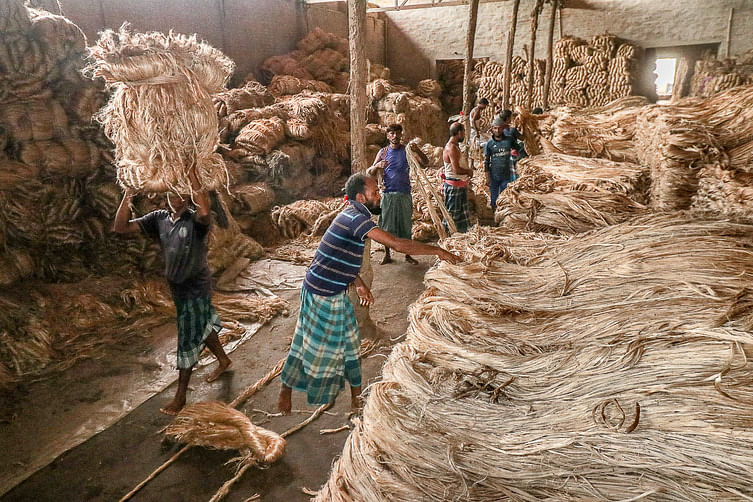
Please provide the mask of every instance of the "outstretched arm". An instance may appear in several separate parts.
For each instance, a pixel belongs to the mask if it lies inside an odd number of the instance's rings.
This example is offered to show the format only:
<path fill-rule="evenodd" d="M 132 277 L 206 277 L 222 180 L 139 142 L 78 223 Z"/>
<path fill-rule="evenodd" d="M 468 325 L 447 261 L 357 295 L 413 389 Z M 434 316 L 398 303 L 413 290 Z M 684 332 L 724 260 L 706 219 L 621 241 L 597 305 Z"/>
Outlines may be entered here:
<path fill-rule="evenodd" d="M 128 234 L 140 232 L 140 226 L 135 221 L 131 220 L 131 202 L 134 194 L 133 190 L 126 188 L 123 198 L 116 213 L 112 228 L 113 232 L 121 234 Z"/>
<path fill-rule="evenodd" d="M 434 255 L 445 261 L 455 264 L 463 260 L 460 257 L 437 246 L 431 245 L 408 239 L 404 239 L 398 238 L 387 232 L 377 227 L 367 232 L 367 236 L 375 241 L 391 248 L 398 252 L 409 255 Z"/>

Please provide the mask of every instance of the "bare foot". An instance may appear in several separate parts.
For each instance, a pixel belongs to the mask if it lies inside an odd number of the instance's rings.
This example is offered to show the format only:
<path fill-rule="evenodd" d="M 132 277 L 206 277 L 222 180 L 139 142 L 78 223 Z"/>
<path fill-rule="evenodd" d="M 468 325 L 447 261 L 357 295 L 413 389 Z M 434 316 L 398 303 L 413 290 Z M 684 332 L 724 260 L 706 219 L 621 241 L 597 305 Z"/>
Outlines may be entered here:
<path fill-rule="evenodd" d="M 292 389 L 283 387 L 280 392 L 278 399 L 278 410 L 281 414 L 285 415 L 289 415 L 291 412 L 292 404 L 291 399 Z"/>
<path fill-rule="evenodd" d="M 210 375 L 206 377 L 206 382 L 210 383 L 214 381 L 224 372 L 232 367 L 232 362 L 230 359 L 226 359 L 226 361 L 220 361 L 218 367 Z"/>
<path fill-rule="evenodd" d="M 387 264 L 392 263 L 392 261 L 391 257 L 387 254 L 385 254 L 385 255 L 381 261 L 380 264 L 383 265 Z"/>
<path fill-rule="evenodd" d="M 405 255 L 405 261 L 413 265 L 418 265 L 418 261 L 409 255 Z"/>
<path fill-rule="evenodd" d="M 172 416 L 176 416 L 181 411 L 185 404 L 185 402 L 181 402 L 173 400 L 166 407 L 160 408 L 160 412 Z"/>

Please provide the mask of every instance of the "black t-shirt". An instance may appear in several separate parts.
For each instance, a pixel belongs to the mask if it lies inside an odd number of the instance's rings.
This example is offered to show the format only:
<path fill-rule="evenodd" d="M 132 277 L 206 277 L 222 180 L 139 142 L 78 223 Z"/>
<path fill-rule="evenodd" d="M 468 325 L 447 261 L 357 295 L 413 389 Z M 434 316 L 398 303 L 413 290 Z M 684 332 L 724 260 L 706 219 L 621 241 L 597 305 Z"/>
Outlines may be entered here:
<path fill-rule="evenodd" d="M 174 298 L 181 299 L 190 299 L 211 296 L 211 275 L 207 260 L 207 237 L 210 225 L 204 225 L 196 220 L 195 211 L 187 210 L 176 221 L 172 220 L 170 212 L 163 210 L 157 210 L 149 213 L 135 220 L 146 235 L 159 240 L 163 253 L 165 265 L 164 274 L 169 284 Z"/>

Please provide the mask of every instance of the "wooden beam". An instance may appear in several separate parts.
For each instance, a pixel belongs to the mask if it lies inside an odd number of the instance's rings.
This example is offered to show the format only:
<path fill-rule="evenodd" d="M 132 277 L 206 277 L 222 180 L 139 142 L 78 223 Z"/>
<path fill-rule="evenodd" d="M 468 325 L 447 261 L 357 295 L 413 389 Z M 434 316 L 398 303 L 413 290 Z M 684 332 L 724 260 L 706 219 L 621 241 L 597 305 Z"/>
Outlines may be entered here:
<path fill-rule="evenodd" d="M 546 68 L 543 95 L 543 108 L 548 109 L 549 92 L 550 88 L 553 66 L 553 38 L 558 6 L 558 0 L 552 0 L 552 12 L 549 27 L 547 45 Z"/>
<path fill-rule="evenodd" d="M 373 8 L 367 10 L 368 13 L 388 12 L 392 11 L 407 10 L 420 9 L 436 7 L 446 7 L 466 5 L 470 3 L 468 0 L 453 0 L 449 1 L 444 1 L 432 3 L 427 2 L 415 4 L 409 4 L 400 6 L 396 6 Z M 506 2 L 511 0 L 479 0 L 479 3 L 493 3 Z"/>
<path fill-rule="evenodd" d="M 729 11 L 729 16 L 728 20 L 726 37 L 725 50 L 725 55 L 724 53 L 725 58 L 729 57 L 730 55 L 731 31 L 734 13 L 734 8 L 730 6 Z"/>
<path fill-rule="evenodd" d="M 466 42 L 464 62 L 463 97 L 463 122 L 465 129 L 467 138 L 470 138 L 470 121 L 469 117 L 471 109 L 471 74 L 473 67 L 473 55 L 479 3 L 479 0 L 470 0 L 468 21 L 466 37 Z M 470 149 L 466 148 L 466 159 Z"/>
<path fill-rule="evenodd" d="M 369 162 L 366 158 L 366 139 L 365 134 L 367 102 L 366 86 L 367 82 L 367 60 L 365 54 L 366 20 L 366 8 L 367 0 L 348 0 L 349 45 L 350 53 L 350 110 L 351 156 L 351 173 L 366 171 Z"/>
<path fill-rule="evenodd" d="M 510 27 L 508 34 L 504 72 L 503 91 L 503 109 L 508 109 L 510 105 L 511 65 L 512 61 L 514 45 L 520 0 L 514 0 Z"/>
<path fill-rule="evenodd" d="M 531 14 L 531 27 L 530 50 L 528 56 L 528 67 L 526 93 L 526 108 L 530 111 L 531 109 L 533 89 L 533 79 L 535 59 L 535 45 L 538 26 L 538 18 L 543 6 L 543 0 L 536 0 L 534 7 Z"/>

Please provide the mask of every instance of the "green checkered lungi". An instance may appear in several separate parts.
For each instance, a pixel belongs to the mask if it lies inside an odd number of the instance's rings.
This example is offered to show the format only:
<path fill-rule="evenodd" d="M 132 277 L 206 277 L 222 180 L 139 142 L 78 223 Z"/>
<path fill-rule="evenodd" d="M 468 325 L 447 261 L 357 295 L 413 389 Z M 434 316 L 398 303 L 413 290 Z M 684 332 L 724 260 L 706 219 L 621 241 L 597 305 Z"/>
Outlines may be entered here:
<path fill-rule="evenodd" d="M 467 187 L 455 187 L 445 183 L 444 186 L 444 198 L 445 206 L 453 220 L 457 228 L 458 232 L 466 232 L 470 226 L 470 213 L 467 195 Z M 446 223 L 443 222 L 446 228 Z"/>
<path fill-rule="evenodd" d="M 354 309 L 345 292 L 330 297 L 313 294 L 303 287 L 301 291 L 301 306 L 291 347 L 281 374 L 282 383 L 296 390 L 306 392 L 308 405 L 320 405 L 332 402 L 344 387 L 346 379 L 352 388 L 361 386 L 361 372 L 359 360 L 360 338 Z"/>
<path fill-rule="evenodd" d="M 222 328 L 220 319 L 211 302 L 211 296 L 191 299 L 174 299 L 177 312 L 178 340 L 177 359 L 177 369 L 191 369 L 198 361 L 201 353 L 206 345 L 205 340 L 213 331 L 219 333 Z"/>
<path fill-rule="evenodd" d="M 412 222 L 413 206 L 411 194 L 396 192 L 387 192 L 382 195 L 381 206 L 381 213 L 378 220 L 378 226 L 383 230 L 399 238 L 408 239 L 412 239 Z"/>

